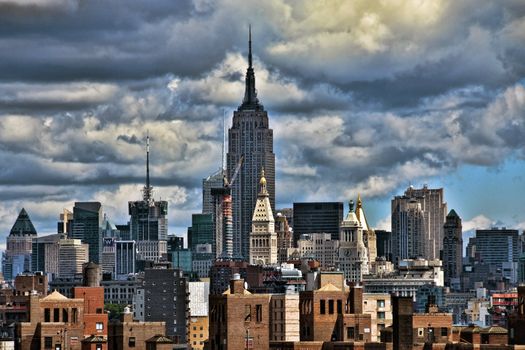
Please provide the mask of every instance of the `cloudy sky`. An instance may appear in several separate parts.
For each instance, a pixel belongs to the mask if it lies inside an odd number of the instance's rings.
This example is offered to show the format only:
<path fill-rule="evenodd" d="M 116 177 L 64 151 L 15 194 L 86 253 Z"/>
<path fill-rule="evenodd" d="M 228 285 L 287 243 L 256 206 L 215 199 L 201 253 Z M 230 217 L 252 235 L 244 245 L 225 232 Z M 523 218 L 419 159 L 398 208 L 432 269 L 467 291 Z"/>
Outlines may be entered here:
<path fill-rule="evenodd" d="M 155 196 L 169 201 L 170 233 L 184 234 L 193 213 L 201 210 L 201 179 L 220 167 L 223 112 L 229 124 L 233 110 L 241 103 L 247 59 L 247 30 L 250 22 L 253 28 L 254 61 L 259 98 L 268 111 L 275 138 L 278 207 L 290 206 L 293 201 L 349 200 L 361 192 L 370 222 L 377 227 L 389 227 L 390 199 L 411 184 L 445 188 L 446 202 L 463 217 L 465 230 L 498 224 L 525 229 L 525 4 L 521 1 L 438 0 L 338 1 L 233 0 L 155 1 L 119 0 L 0 0 L 0 223 L 0 241 L 7 234 L 22 206 L 26 208 L 40 233 L 54 233 L 59 212 L 80 200 L 100 200 L 114 223 L 127 222 L 127 201 L 139 199 L 144 177 L 144 140 L 148 129 L 152 140 L 152 173 Z"/>

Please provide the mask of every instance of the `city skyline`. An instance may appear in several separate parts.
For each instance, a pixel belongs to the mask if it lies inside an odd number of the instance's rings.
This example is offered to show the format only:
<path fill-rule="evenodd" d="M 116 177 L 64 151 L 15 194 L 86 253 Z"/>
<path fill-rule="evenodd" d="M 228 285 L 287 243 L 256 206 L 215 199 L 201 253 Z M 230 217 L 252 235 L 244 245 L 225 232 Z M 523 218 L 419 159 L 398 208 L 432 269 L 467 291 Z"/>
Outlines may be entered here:
<path fill-rule="evenodd" d="M 79 3 L 65 0 L 16 2 L 0 1 L 0 94 L 0 158 L 6 165 L 0 175 L 0 238 L 3 243 L 22 206 L 28 211 L 39 235 L 56 233 L 56 223 L 63 208 L 72 209 L 75 201 L 100 201 L 113 223 L 128 222 L 127 202 L 138 200 L 145 181 L 145 147 L 146 129 L 151 135 L 151 178 L 155 199 L 169 201 L 169 233 L 184 234 L 193 214 L 201 211 L 201 180 L 221 167 L 224 114 L 227 126 L 243 95 L 247 55 L 246 41 L 249 22 L 253 29 L 254 61 L 259 96 L 270 116 L 276 155 L 276 208 L 291 207 L 294 201 L 346 201 L 361 194 L 371 227 L 382 228 L 390 221 L 390 200 L 411 185 L 445 188 L 445 202 L 462 217 L 464 231 L 496 225 L 525 229 L 525 216 L 520 191 L 524 189 L 525 83 L 524 51 L 517 49 L 523 43 L 524 5 L 510 1 L 497 5 L 474 2 L 404 2 L 403 6 L 329 3 L 322 9 L 313 4 L 230 2 L 158 2 L 155 6 L 135 3 L 123 9 L 117 2 L 106 7 L 102 2 Z M 234 13 L 243 20 L 230 21 Z"/>

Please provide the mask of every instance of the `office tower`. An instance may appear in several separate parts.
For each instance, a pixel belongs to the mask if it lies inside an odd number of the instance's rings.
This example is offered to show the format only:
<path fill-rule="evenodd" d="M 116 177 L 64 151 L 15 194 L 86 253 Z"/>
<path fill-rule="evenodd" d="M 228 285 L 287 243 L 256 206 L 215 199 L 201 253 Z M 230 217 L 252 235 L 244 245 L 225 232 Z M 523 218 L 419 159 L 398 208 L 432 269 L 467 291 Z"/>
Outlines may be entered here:
<path fill-rule="evenodd" d="M 213 215 L 210 213 L 206 214 L 192 214 L 192 226 L 188 228 L 188 247 L 193 253 L 196 249 L 197 245 L 207 244 L 211 244 L 213 240 L 214 227 L 213 226 Z"/>
<path fill-rule="evenodd" d="M 320 233 L 330 233 L 332 237 L 332 240 L 339 240 L 339 226 L 343 218 L 343 202 L 311 202 L 309 203 L 293 203 L 293 232 L 295 243 L 303 234 Z"/>
<path fill-rule="evenodd" d="M 6 239 L 6 250 L 3 256 L 3 263 L 2 270 L 5 280 L 12 280 L 20 273 L 31 270 L 32 265 L 31 261 L 32 247 L 32 240 L 37 238 L 37 233 L 25 209 L 23 207 L 10 231 L 9 235 Z"/>
<path fill-rule="evenodd" d="M 181 270 L 175 269 L 157 267 L 159 268 L 146 269 L 144 277 L 144 321 L 164 321 L 166 324 L 166 335 L 172 337 L 179 343 L 184 343 L 187 341 L 186 336 L 189 317 L 188 310 L 189 299 L 188 298 L 188 283 Z"/>
<path fill-rule="evenodd" d="M 476 230 L 475 236 L 469 242 L 470 250 L 475 252 L 476 260 L 488 264 L 501 265 L 499 264 L 511 262 L 517 263 L 520 256 L 519 231 L 514 229 L 500 228 L 490 228 L 492 229 L 480 230 Z"/>
<path fill-rule="evenodd" d="M 267 190 L 267 182 L 265 176 L 264 168 L 261 172 L 260 184 L 260 189 L 253 214 L 252 219 L 252 229 L 250 235 L 250 247 L 249 251 L 251 264 L 266 265 L 277 264 L 277 235 L 275 232 L 275 223 L 269 198 L 269 194 Z"/>
<path fill-rule="evenodd" d="M 73 209 L 73 217 L 72 232 L 70 238 L 83 240 L 81 241 L 89 245 L 89 261 L 99 264 L 101 260 L 102 244 L 103 246 L 101 230 L 103 218 L 102 211 L 102 206 L 100 202 L 75 202 L 75 205 Z"/>
<path fill-rule="evenodd" d="M 136 248 L 135 241 L 115 241 L 115 279 L 122 279 L 128 277 L 128 275 L 136 273 L 135 263 L 136 259 Z"/>
<path fill-rule="evenodd" d="M 179 250 L 184 248 L 184 239 L 185 238 L 174 235 L 168 235 L 167 245 L 168 249 L 168 252 L 176 250 Z"/>
<path fill-rule="evenodd" d="M 58 255 L 59 243 L 61 236 L 60 234 L 51 235 L 38 237 L 33 240 L 32 247 L 32 272 L 41 271 L 47 274 L 58 274 Z"/>
<path fill-rule="evenodd" d="M 447 212 L 447 205 L 444 201 L 444 192 L 442 188 L 436 189 L 430 189 L 425 185 L 422 189 L 416 189 L 411 186 L 405 191 L 404 195 L 395 197 L 392 201 L 392 226 L 393 258 L 397 261 L 401 259 L 415 257 L 419 256 L 429 260 L 439 259 L 442 248 L 445 217 Z M 410 225 L 412 224 L 417 225 L 416 229 Z"/>
<path fill-rule="evenodd" d="M 358 195 L 356 208 L 355 212 L 356 216 L 362 227 L 363 233 L 363 237 L 364 243 L 368 253 L 368 262 L 371 263 L 375 262 L 377 255 L 376 233 L 368 224 L 362 205 L 362 201 L 360 195 Z"/>
<path fill-rule="evenodd" d="M 252 64 L 251 35 L 250 29 L 249 50 L 249 66 L 246 73 L 245 94 L 242 103 L 234 113 L 232 125 L 228 132 L 227 172 L 229 176 L 233 175 L 241 157 L 244 157 L 244 162 L 241 168 L 237 179 L 232 185 L 233 223 L 233 252 L 243 259 L 248 261 L 249 255 L 251 220 L 257 197 L 257 186 L 259 173 L 264 167 L 266 174 L 268 196 L 273 212 L 275 203 L 275 156 L 273 152 L 273 130 L 269 128 L 269 122 L 267 112 L 259 101 L 256 94 L 254 70 Z"/>
<path fill-rule="evenodd" d="M 313 233 L 309 234 L 303 234 L 297 242 L 297 248 L 300 254 L 300 257 L 304 259 L 310 259 L 317 260 L 319 263 L 321 268 L 325 270 L 335 269 L 338 261 L 339 240 L 332 240 L 330 234 L 326 233 Z"/>
<path fill-rule="evenodd" d="M 146 150 L 146 184 L 143 189 L 143 199 L 138 201 L 132 201 L 128 202 L 128 206 L 130 218 L 130 231 L 131 239 L 137 241 L 150 241 L 167 240 L 168 218 L 167 220 L 168 201 L 155 201 L 153 197 L 153 187 L 150 186 L 149 165 L 149 137 L 148 135 Z"/>
<path fill-rule="evenodd" d="M 384 257 L 385 259 L 390 261 L 392 259 L 391 238 L 391 232 L 384 230 L 375 230 L 376 235 L 377 257 Z"/>
<path fill-rule="evenodd" d="M 101 265 L 103 273 L 107 273 L 112 275 L 112 278 L 114 278 L 115 266 L 116 250 L 115 243 L 118 238 L 112 237 L 103 237 L 103 246 L 101 254 Z"/>
<path fill-rule="evenodd" d="M 451 287 L 455 286 L 455 290 L 460 289 L 460 281 L 462 270 L 462 259 L 463 257 L 462 252 L 463 248 L 462 231 L 462 223 L 461 219 L 453 209 L 447 215 L 444 227 L 444 233 L 443 252 L 442 256 L 444 272 L 445 286 Z"/>
<path fill-rule="evenodd" d="M 425 214 L 422 209 L 420 203 L 413 199 L 408 201 L 396 201 L 395 206 L 392 200 L 392 252 L 393 258 L 396 263 L 404 259 L 423 257 L 425 256 L 424 248 L 425 226 Z"/>
<path fill-rule="evenodd" d="M 58 259 L 58 275 L 62 278 L 72 278 L 82 273 L 82 265 L 88 262 L 89 254 L 89 245 L 84 243 L 79 239 L 69 239 L 65 238 L 59 240 Z"/>
<path fill-rule="evenodd" d="M 208 310 L 210 290 L 210 285 L 209 281 L 203 282 L 189 282 L 189 310 L 190 314 L 189 335 L 189 342 L 191 350 L 200 350 L 204 349 L 204 344 L 208 339 L 208 331 L 209 325 Z"/>
<path fill-rule="evenodd" d="M 202 214 L 208 214 L 213 213 L 213 198 L 211 192 L 211 188 L 222 188 L 224 184 L 225 170 L 220 168 L 219 170 L 206 178 L 202 180 L 202 194 L 203 198 L 202 207 Z"/>
<path fill-rule="evenodd" d="M 346 217 L 341 223 L 340 227 L 339 246 L 339 267 L 344 273 L 345 279 L 354 282 L 361 282 L 364 275 L 368 273 L 368 254 L 363 237 L 363 229 L 354 210 L 354 203 L 351 199 L 349 203 L 349 211 Z"/>

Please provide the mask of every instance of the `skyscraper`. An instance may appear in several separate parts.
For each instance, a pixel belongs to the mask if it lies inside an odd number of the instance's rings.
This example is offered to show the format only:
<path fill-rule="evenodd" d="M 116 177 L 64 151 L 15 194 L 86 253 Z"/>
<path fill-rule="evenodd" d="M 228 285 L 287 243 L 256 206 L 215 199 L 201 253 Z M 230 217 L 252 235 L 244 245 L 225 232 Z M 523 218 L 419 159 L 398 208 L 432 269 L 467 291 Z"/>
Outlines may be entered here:
<path fill-rule="evenodd" d="M 264 168 L 266 173 L 267 187 L 270 202 L 273 210 L 275 209 L 275 156 L 273 152 L 273 130 L 269 128 L 269 122 L 267 112 L 257 98 L 254 69 L 252 63 L 251 32 L 250 28 L 249 43 L 249 66 L 246 73 L 245 92 L 243 102 L 234 113 L 232 125 L 228 132 L 228 139 L 227 170 L 230 177 L 233 173 L 240 159 L 244 155 L 244 163 L 240 170 L 239 176 L 232 186 L 233 216 L 233 237 L 234 253 L 240 254 L 240 258 L 247 260 L 249 256 L 249 237 L 251 229 L 251 220 L 257 197 L 257 186 L 259 173 Z"/>
<path fill-rule="evenodd" d="M 440 252 L 442 249 L 445 218 L 447 213 L 447 205 L 444 201 L 444 192 L 443 188 L 435 189 L 429 189 L 426 185 L 420 189 L 416 189 L 411 186 L 406 190 L 403 196 L 396 196 L 392 201 L 392 242 L 393 256 L 394 260 L 398 259 L 409 258 L 416 256 L 431 260 L 440 258 Z M 416 220 L 413 223 L 422 226 L 416 228 L 404 225 L 412 223 L 412 220 Z M 422 217 L 422 223 L 418 222 L 420 214 Z M 407 235 L 408 230 L 413 236 Z M 410 238 L 415 238 L 411 242 Z"/>
<path fill-rule="evenodd" d="M 293 223 L 294 241 L 296 242 L 303 234 L 322 233 L 330 233 L 332 240 L 339 240 L 339 226 L 343 218 L 343 202 L 306 202 L 304 203 L 293 203 Z"/>
<path fill-rule="evenodd" d="M 37 232 L 24 208 L 22 208 L 15 222 L 10 231 L 9 235 L 6 240 L 6 250 L 3 257 L 3 265 L 2 269 L 5 279 L 8 280 L 14 279 L 18 274 L 31 269 L 32 240 L 37 238 Z"/>
<path fill-rule="evenodd" d="M 269 200 L 269 195 L 266 188 L 267 184 L 265 177 L 264 170 L 261 171 L 260 190 L 257 200 L 252 219 L 252 229 L 250 235 L 250 263 L 264 265 L 277 264 L 277 235 L 275 232 L 275 222 Z"/>
<path fill-rule="evenodd" d="M 79 239 L 84 243 L 89 244 L 89 262 L 93 262 L 97 264 L 101 264 L 101 256 L 103 244 L 102 239 L 102 223 L 103 221 L 102 206 L 100 202 L 75 202 L 75 205 L 73 209 L 73 218 L 71 238 L 75 239 Z"/>
<path fill-rule="evenodd" d="M 377 250 L 376 233 L 368 224 L 362 204 L 361 196 L 358 194 L 356 210 L 355 211 L 356 216 L 362 226 L 364 243 L 367 249 L 368 257 L 368 261 L 371 265 L 371 263 L 375 262 L 377 255 Z"/>
<path fill-rule="evenodd" d="M 459 286 L 462 269 L 462 252 L 463 248 L 462 231 L 462 223 L 461 219 L 453 209 L 452 209 L 446 218 L 444 229 L 443 254 L 442 258 L 443 262 L 445 285 L 450 287 L 455 286 L 454 290 L 461 288 Z"/>
<path fill-rule="evenodd" d="M 148 135 L 146 149 L 146 184 L 143 189 L 143 199 L 138 201 L 132 201 L 128 202 L 128 206 L 130 218 L 130 227 L 131 239 L 137 241 L 148 241 L 167 240 L 168 221 L 167 217 L 168 205 L 168 201 L 155 201 L 153 197 L 153 188 L 150 184 L 149 167 L 149 137 Z"/>

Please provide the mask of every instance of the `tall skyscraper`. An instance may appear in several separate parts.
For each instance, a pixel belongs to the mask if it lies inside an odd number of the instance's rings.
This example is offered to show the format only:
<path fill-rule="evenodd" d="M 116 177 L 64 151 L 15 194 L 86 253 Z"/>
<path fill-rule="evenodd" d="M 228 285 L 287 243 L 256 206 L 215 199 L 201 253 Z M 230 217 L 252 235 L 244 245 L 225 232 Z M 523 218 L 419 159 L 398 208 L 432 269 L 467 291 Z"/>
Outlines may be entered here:
<path fill-rule="evenodd" d="M 239 176 L 232 186 L 233 216 L 233 237 L 234 253 L 240 254 L 240 258 L 247 260 L 249 256 L 249 237 L 251 229 L 251 220 L 257 197 L 257 186 L 259 173 L 264 168 L 266 173 L 267 187 L 270 202 L 273 210 L 275 209 L 275 156 L 273 152 L 273 130 L 269 128 L 269 122 L 267 112 L 257 98 L 254 69 L 252 63 L 252 53 L 251 30 L 250 28 L 249 43 L 249 66 L 246 73 L 245 94 L 242 103 L 234 113 L 232 125 L 228 132 L 228 140 L 227 169 L 229 177 L 233 174 L 240 159 L 244 155 L 244 163 L 240 170 Z"/>
<path fill-rule="evenodd" d="M 37 233 L 25 209 L 23 207 L 10 231 L 9 235 L 6 240 L 6 250 L 3 256 L 3 264 L 2 269 L 5 280 L 10 280 L 15 278 L 18 274 L 31 269 L 32 240 L 37 238 Z"/>
<path fill-rule="evenodd" d="M 89 244 L 89 262 L 93 262 L 97 264 L 101 264 L 101 256 L 103 244 L 102 237 L 102 225 L 103 221 L 102 206 L 100 202 L 75 202 L 75 205 L 73 209 L 73 218 L 71 238 L 75 239 L 79 239 L 84 243 Z"/>
<path fill-rule="evenodd" d="M 443 256 L 442 257 L 443 263 L 445 286 L 452 287 L 457 290 L 460 289 L 460 281 L 462 269 L 462 259 L 463 257 L 462 252 L 463 248 L 462 231 L 462 223 L 461 219 L 453 209 L 447 215 L 444 227 Z"/>
<path fill-rule="evenodd" d="M 393 256 L 394 260 L 415 257 L 422 257 L 429 260 L 439 259 L 443 243 L 443 236 L 445 219 L 447 212 L 447 205 L 444 201 L 444 192 L 443 188 L 435 189 L 429 189 L 426 185 L 420 189 L 416 189 L 411 186 L 406 190 L 403 196 L 396 196 L 392 201 L 392 228 Z M 423 226 L 415 228 L 407 225 L 410 224 Z M 419 222 L 421 214 L 422 218 L 422 223 Z"/>
<path fill-rule="evenodd" d="M 322 233 L 330 233 L 333 240 L 339 240 L 339 226 L 343 218 L 343 202 L 307 202 L 305 203 L 293 203 L 293 223 L 294 241 L 296 242 L 303 234 Z"/>
<path fill-rule="evenodd" d="M 402 200 L 396 199 L 392 201 L 392 253 L 394 262 L 398 262 L 404 259 L 411 259 L 425 256 L 423 248 L 423 237 L 425 237 L 425 230 L 424 213 L 419 202 L 415 200 Z"/>
<path fill-rule="evenodd" d="M 264 168 L 261 173 L 260 188 L 255 208 L 253 212 L 252 223 L 252 229 L 250 235 L 250 263 L 253 264 L 266 265 L 277 264 L 277 235 L 275 231 L 275 222 L 269 200 L 269 195 L 267 191 L 267 183 L 265 177 Z"/>
<path fill-rule="evenodd" d="M 149 167 L 149 137 L 148 135 L 146 149 L 146 184 L 143 189 L 143 199 L 138 201 L 132 201 L 128 202 L 128 206 L 130 218 L 130 227 L 131 239 L 137 241 L 148 241 L 167 240 L 168 222 L 167 216 L 168 206 L 168 201 L 155 201 L 153 197 L 153 188 L 150 184 Z"/>

